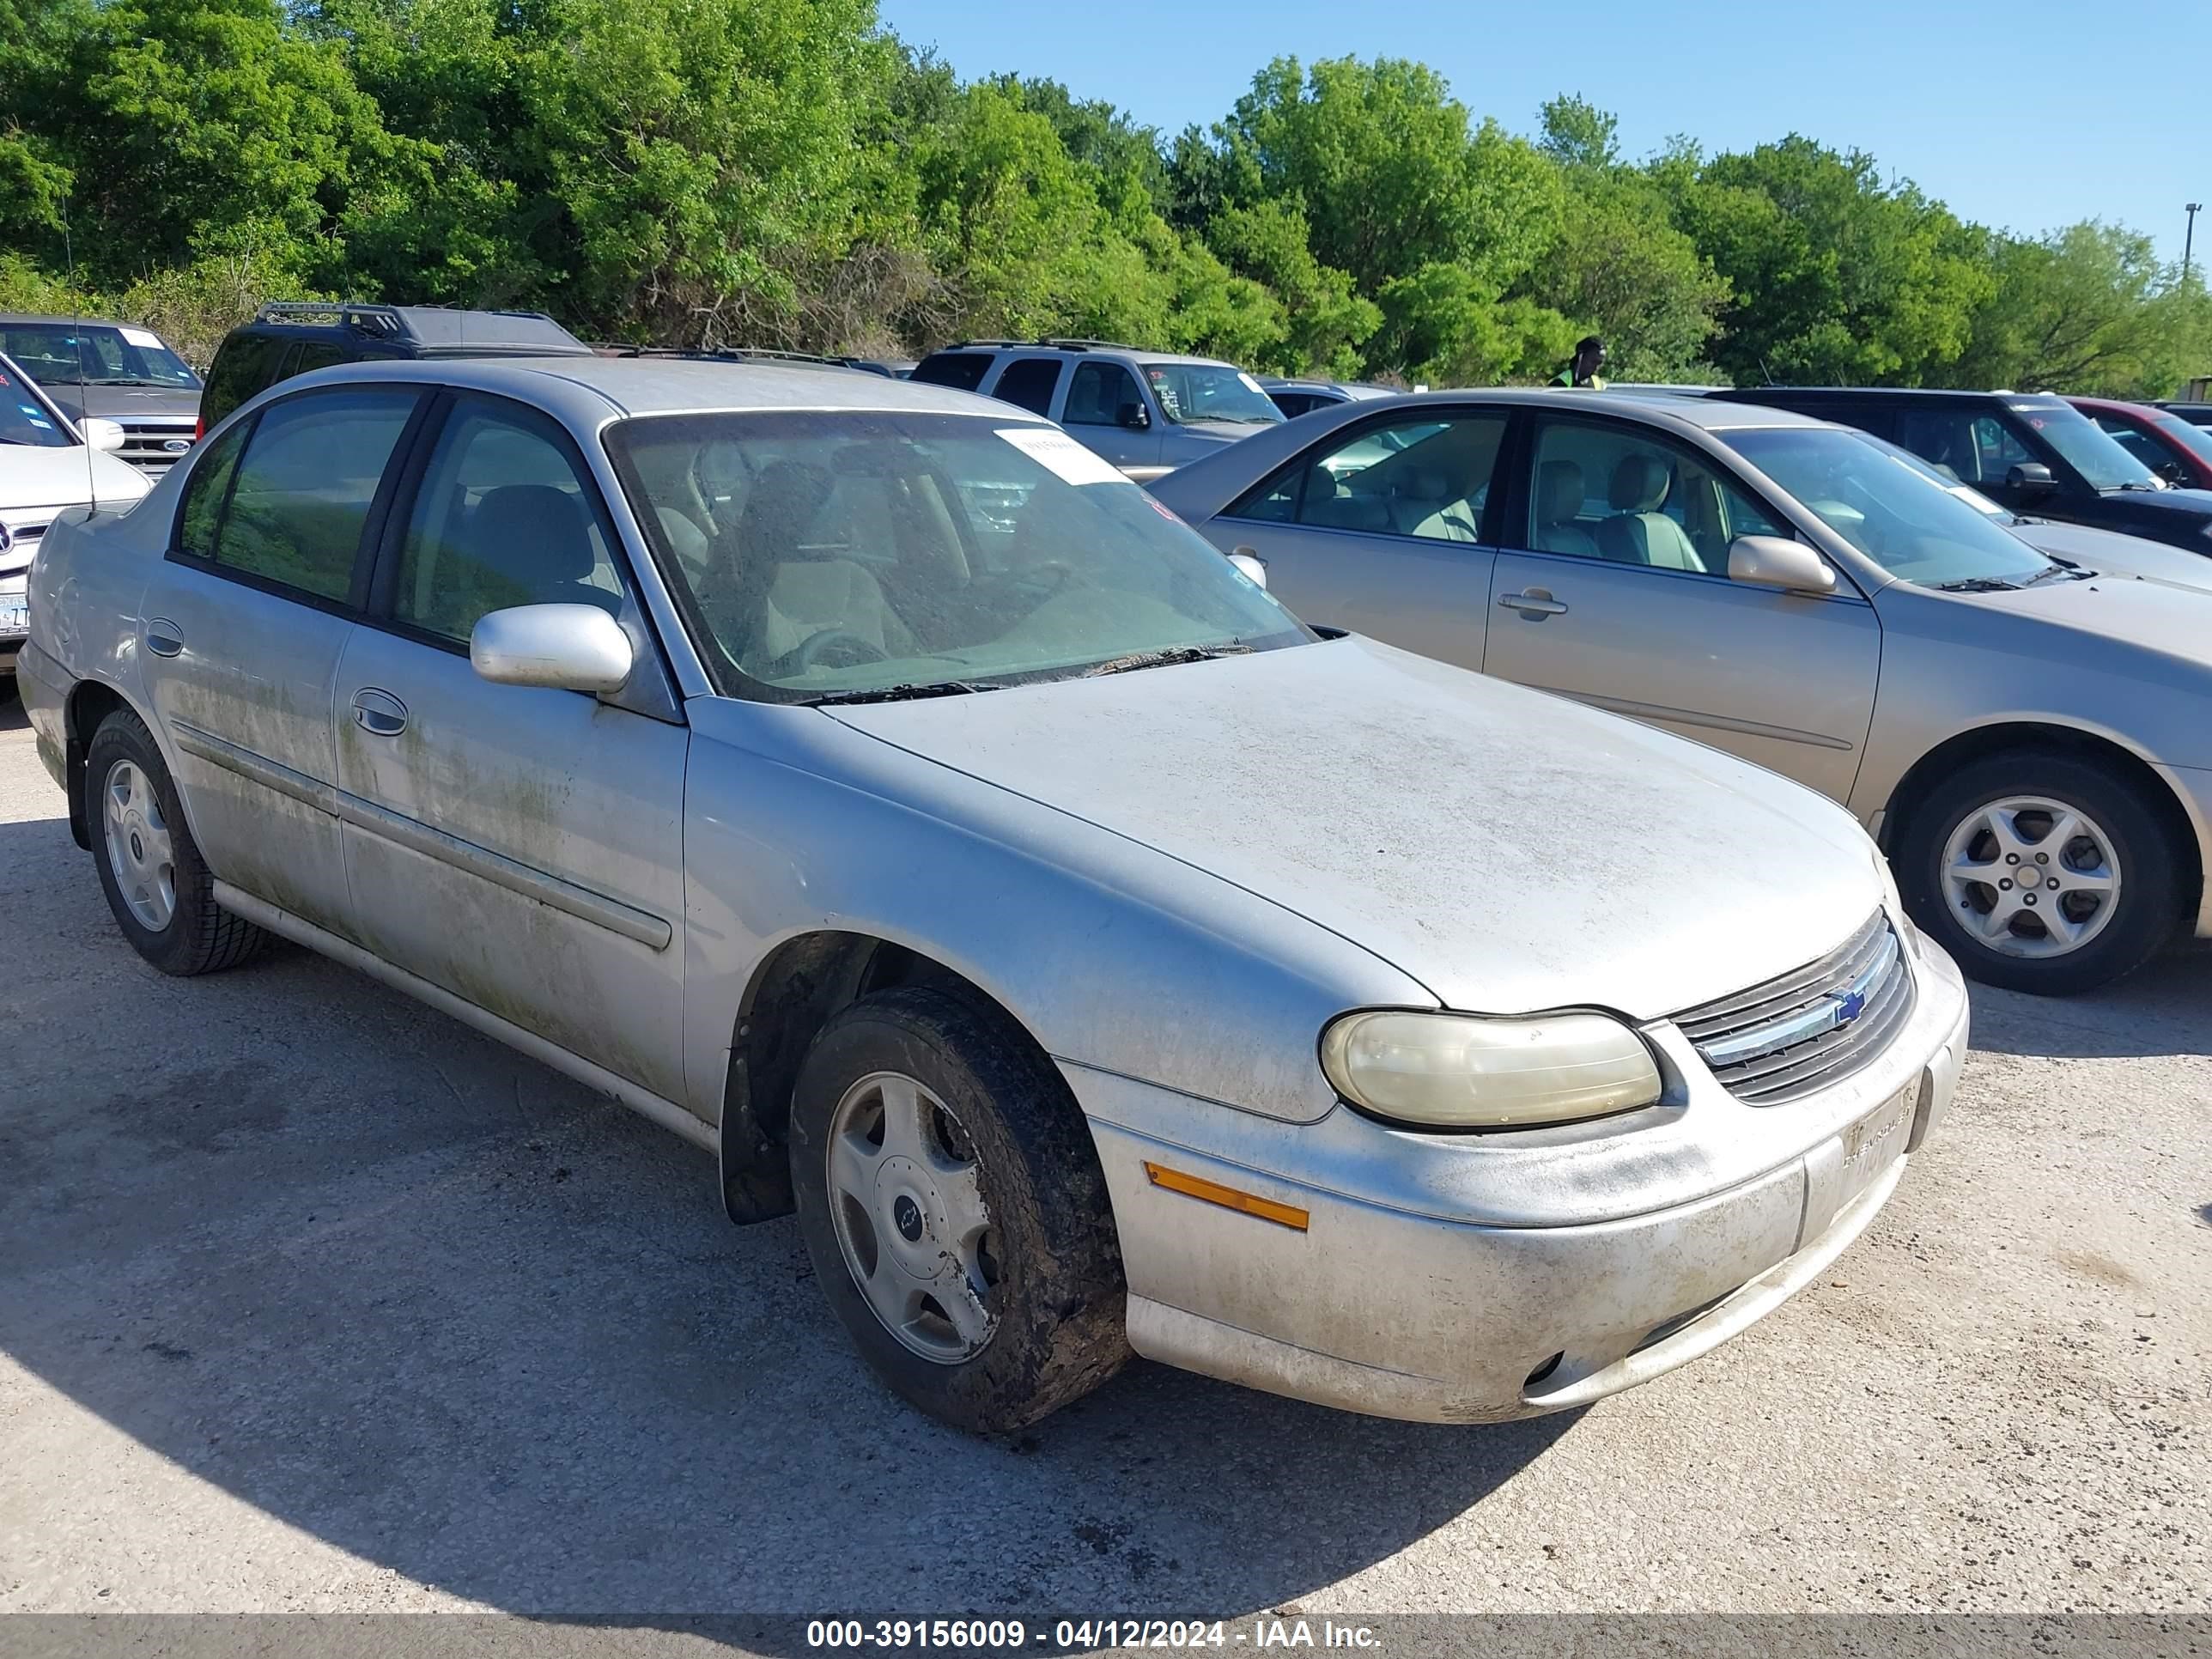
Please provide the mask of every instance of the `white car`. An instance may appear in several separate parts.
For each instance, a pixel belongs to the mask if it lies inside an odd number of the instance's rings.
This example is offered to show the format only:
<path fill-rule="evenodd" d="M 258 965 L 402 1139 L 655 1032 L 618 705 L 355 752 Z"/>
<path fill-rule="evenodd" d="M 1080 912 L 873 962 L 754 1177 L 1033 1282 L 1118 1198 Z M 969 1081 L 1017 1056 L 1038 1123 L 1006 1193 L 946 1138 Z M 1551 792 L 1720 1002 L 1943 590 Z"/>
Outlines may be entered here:
<path fill-rule="evenodd" d="M 129 507 L 147 493 L 149 479 L 111 453 L 125 443 L 124 429 L 114 422 L 92 416 L 79 429 L 10 359 L 0 354 L 0 682 L 12 684 L 18 654 L 27 634 L 27 581 L 28 569 L 41 538 L 60 514 L 72 507 Z"/>

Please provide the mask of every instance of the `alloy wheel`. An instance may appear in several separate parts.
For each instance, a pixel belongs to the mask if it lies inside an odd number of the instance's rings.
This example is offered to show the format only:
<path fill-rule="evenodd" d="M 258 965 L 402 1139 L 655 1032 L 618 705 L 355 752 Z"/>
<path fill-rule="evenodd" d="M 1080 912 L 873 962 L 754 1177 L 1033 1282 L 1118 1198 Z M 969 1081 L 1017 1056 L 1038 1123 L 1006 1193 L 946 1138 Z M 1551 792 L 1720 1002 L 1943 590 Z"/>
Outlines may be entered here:
<path fill-rule="evenodd" d="M 1979 806 L 1955 826 L 1944 845 L 1940 866 L 1944 897 L 1955 920 L 1969 936 L 2001 954 L 2026 958 L 2048 958 L 2079 951 L 2101 933 L 2118 913 L 2124 875 L 2110 835 L 2088 814 L 2060 800 L 2033 796 L 2011 796 Z"/>

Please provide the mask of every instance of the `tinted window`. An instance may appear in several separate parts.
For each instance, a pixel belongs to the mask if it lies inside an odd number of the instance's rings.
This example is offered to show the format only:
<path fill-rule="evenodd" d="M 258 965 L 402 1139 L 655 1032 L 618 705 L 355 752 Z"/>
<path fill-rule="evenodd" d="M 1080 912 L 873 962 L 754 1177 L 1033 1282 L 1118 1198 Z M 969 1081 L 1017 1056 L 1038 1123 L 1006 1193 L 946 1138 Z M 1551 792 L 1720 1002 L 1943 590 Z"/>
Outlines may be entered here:
<path fill-rule="evenodd" d="M 240 453 L 252 425 L 244 422 L 204 447 L 195 458 L 185 495 L 178 544 L 183 550 L 204 559 L 215 555 L 216 532 L 229 494 Z"/>
<path fill-rule="evenodd" d="M 466 641 L 477 621 L 489 611 L 535 603 L 590 603 L 615 612 L 621 606 L 622 586 L 597 507 L 550 423 L 490 402 L 464 402 L 449 416 L 423 476 L 405 536 L 393 613 L 396 619 L 456 641 Z"/>
<path fill-rule="evenodd" d="M 210 428 L 265 386 L 284 342 L 273 338 L 234 333 L 218 349 L 202 399 L 202 418 Z"/>
<path fill-rule="evenodd" d="M 953 352 L 934 353 L 920 362 L 909 378 L 915 381 L 970 391 L 977 389 L 994 358 L 989 352 Z"/>
<path fill-rule="evenodd" d="M 1405 422 L 1366 428 L 1316 454 L 1310 453 L 1232 510 L 1231 516 L 1454 542 L 1477 542 L 1504 424 L 1504 416 L 1485 415 Z"/>
<path fill-rule="evenodd" d="M 17 386 L 10 374 L 0 368 L 0 444 L 54 447 L 70 447 L 70 438 L 31 390 Z"/>
<path fill-rule="evenodd" d="M 1741 534 L 1790 535 L 1712 462 L 1647 428 L 1547 419 L 1539 427 L 1522 544 L 1533 549 L 1646 567 L 1726 574 L 1729 542 Z"/>
<path fill-rule="evenodd" d="M 1267 394 L 1287 420 L 1310 412 L 1322 401 L 1312 394 L 1275 390 Z"/>
<path fill-rule="evenodd" d="M 44 385 L 82 380 L 94 384 L 197 388 L 199 378 L 150 331 L 129 325 L 58 324 L 15 324 L 0 325 L 0 348 Z"/>
<path fill-rule="evenodd" d="M 215 532 L 212 555 L 216 564 L 246 571 L 319 597 L 337 599 L 348 595 L 362 531 L 384 468 L 416 402 L 412 391 L 381 388 L 314 392 L 276 404 L 258 416 Z"/>
<path fill-rule="evenodd" d="M 2154 438 L 2116 416 L 2100 416 L 2094 417 L 2095 424 L 2123 448 L 2152 471 L 2178 466 L 2177 459 Z"/>
<path fill-rule="evenodd" d="M 1100 361 L 1085 361 L 1076 366 L 1067 395 L 1061 424 L 1120 425 L 1122 410 L 1131 406 L 1143 408 L 1142 395 L 1133 376 L 1121 364 Z"/>
<path fill-rule="evenodd" d="M 1060 360 L 1049 358 L 1023 358 L 1009 363 L 1001 373 L 991 394 L 1001 401 L 1012 404 L 1040 415 L 1048 415 L 1060 370 Z"/>

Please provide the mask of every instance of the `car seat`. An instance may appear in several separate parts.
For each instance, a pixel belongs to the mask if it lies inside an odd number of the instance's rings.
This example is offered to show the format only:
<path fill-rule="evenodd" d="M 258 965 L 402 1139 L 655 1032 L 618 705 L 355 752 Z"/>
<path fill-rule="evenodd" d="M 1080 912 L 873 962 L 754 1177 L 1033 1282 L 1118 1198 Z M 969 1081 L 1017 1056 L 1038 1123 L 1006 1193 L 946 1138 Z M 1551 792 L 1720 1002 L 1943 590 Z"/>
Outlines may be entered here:
<path fill-rule="evenodd" d="M 469 516 L 466 527 L 465 555 L 514 597 L 507 603 L 578 603 L 595 605 L 612 614 L 621 607 L 618 594 L 592 581 L 601 568 L 588 517 L 575 496 L 550 484 L 526 483 L 500 486 L 483 494 Z"/>
<path fill-rule="evenodd" d="M 1594 557 L 1600 554 L 1591 532 L 1577 522 L 1585 501 L 1585 475 L 1583 467 L 1572 460 L 1555 459 L 1541 463 L 1538 470 L 1534 546 L 1539 550 Z"/>
<path fill-rule="evenodd" d="M 1619 562 L 1672 569 L 1701 571 L 1706 568 L 1684 530 L 1662 511 L 1671 484 L 1671 471 L 1665 463 L 1648 453 L 1632 453 L 1621 458 L 1612 475 L 1607 499 L 1613 515 L 1598 523 L 1596 538 L 1601 556 Z"/>
<path fill-rule="evenodd" d="M 890 657 L 913 654 L 912 635 L 892 610 L 873 574 L 838 550 L 813 551 L 808 543 L 836 485 L 830 474 L 819 467 L 786 459 L 763 470 L 749 491 L 738 528 L 738 564 L 745 579 L 738 603 L 747 663 L 756 666 L 784 659 L 820 633 L 853 634 Z"/>

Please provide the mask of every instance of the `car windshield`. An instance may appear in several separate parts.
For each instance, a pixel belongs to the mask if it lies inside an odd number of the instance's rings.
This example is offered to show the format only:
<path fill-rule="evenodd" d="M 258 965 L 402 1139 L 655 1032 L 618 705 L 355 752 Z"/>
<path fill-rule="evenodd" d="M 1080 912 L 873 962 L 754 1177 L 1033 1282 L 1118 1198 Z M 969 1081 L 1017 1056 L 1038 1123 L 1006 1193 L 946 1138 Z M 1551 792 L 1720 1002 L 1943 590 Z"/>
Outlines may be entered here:
<path fill-rule="evenodd" d="M 1279 424 L 1285 417 L 1254 378 L 1226 365 L 1179 362 L 1148 362 L 1141 368 L 1169 421 L 1182 424 L 1212 422 L 1248 425 Z"/>
<path fill-rule="evenodd" d="M 781 411 L 635 417 L 611 427 L 605 439 L 627 495 L 664 568 L 680 582 L 694 627 L 726 690 L 757 699 L 785 702 L 919 695 L 993 687 L 1310 642 L 1315 636 L 1201 538 L 1111 466 L 1053 427 L 940 413 Z"/>
<path fill-rule="evenodd" d="M 2212 465 L 2212 433 L 2172 415 L 2161 414 L 2155 417 L 2154 423 L 2163 436 L 2208 465 Z"/>
<path fill-rule="evenodd" d="M 69 447 L 73 441 L 37 396 L 5 369 L 0 368 L 0 444 L 47 447 Z"/>
<path fill-rule="evenodd" d="M 2019 517 L 1974 488 L 1960 483 L 1909 450 L 1873 434 L 1854 431 L 1851 434 L 1894 459 L 2000 525 L 2008 526 L 2021 522 Z"/>
<path fill-rule="evenodd" d="M 2060 568 L 1922 465 L 1909 463 L 1877 441 L 1835 428 L 1745 429 L 1717 434 L 1863 554 L 1901 580 L 1928 587 L 1990 583 L 2024 584 Z"/>
<path fill-rule="evenodd" d="M 52 324 L 0 324 L 0 348 L 42 385 L 50 387 L 80 383 L 198 389 L 200 378 L 151 331 L 130 325 Z"/>
<path fill-rule="evenodd" d="M 2056 402 L 2015 404 L 2013 412 L 2054 448 L 2096 490 L 2164 488 L 2154 474 L 2090 419 L 2069 405 Z"/>

